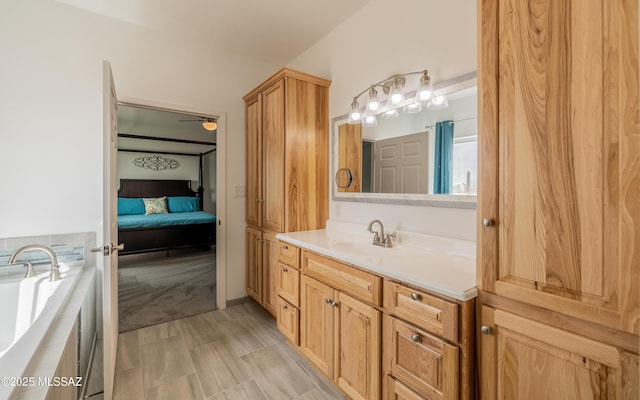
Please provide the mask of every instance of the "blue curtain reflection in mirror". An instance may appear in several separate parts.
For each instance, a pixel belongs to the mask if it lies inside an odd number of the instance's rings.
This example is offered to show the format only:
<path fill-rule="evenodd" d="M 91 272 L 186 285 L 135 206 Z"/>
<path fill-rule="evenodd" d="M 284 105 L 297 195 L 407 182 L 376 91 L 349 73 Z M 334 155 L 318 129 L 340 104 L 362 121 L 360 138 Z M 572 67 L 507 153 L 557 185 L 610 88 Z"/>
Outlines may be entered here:
<path fill-rule="evenodd" d="M 435 147 L 434 162 L 435 166 L 434 175 L 434 194 L 447 194 L 451 193 L 451 177 L 453 158 L 453 148 L 454 126 L 453 121 L 445 120 L 436 123 L 435 136 Z"/>

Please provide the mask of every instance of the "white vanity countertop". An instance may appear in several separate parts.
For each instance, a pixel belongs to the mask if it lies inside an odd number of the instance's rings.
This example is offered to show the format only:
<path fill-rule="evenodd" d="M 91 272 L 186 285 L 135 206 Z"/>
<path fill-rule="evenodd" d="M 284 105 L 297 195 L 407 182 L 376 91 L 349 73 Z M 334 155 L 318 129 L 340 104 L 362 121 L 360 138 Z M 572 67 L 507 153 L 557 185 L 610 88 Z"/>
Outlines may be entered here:
<path fill-rule="evenodd" d="M 476 278 L 475 242 L 397 231 L 393 249 L 372 245 L 372 235 L 359 225 L 359 232 L 331 229 L 329 225 L 326 229 L 276 234 L 276 237 L 281 241 L 328 256 L 384 276 L 395 279 L 453 298 L 464 301 L 474 298 L 478 295 Z M 346 227 L 340 224 L 341 229 Z"/>

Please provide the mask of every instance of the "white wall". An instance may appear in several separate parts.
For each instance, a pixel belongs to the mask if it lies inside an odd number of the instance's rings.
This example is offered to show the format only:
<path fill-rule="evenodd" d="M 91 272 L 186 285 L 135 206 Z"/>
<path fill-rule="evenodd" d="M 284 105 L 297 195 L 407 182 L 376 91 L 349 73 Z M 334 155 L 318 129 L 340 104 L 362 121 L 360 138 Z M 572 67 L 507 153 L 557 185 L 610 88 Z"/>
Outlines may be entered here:
<path fill-rule="evenodd" d="M 212 114 L 226 112 L 227 158 L 227 184 L 231 187 L 245 184 L 244 105 L 241 97 L 281 67 L 215 51 L 215 42 L 225 38 L 204 38 L 201 43 L 187 42 L 164 34 L 96 15 L 48 0 L 4 1 L 0 13 L 0 139 L 0 173 L 2 184 L 0 200 L 0 237 L 11 237 L 95 231 L 101 243 L 102 195 L 102 59 L 110 60 L 119 97 L 174 105 L 178 108 L 210 109 Z M 244 198 L 236 198 L 228 190 L 226 218 L 229 248 L 227 253 L 228 271 L 227 297 L 231 299 L 245 296 L 244 281 Z"/>
<path fill-rule="evenodd" d="M 347 113 L 353 96 L 370 85 L 393 74 L 428 69 L 434 83 L 452 78 L 477 69 L 476 34 L 476 0 L 400 0 L 392 2 L 384 0 L 373 0 L 291 63 L 289 67 L 332 79 L 330 90 L 330 117 L 334 118 Z M 475 210 L 463 210 L 439 208 L 355 203 L 330 201 L 330 218 L 365 224 L 374 218 L 380 218 L 388 228 L 435 234 L 475 241 Z"/>

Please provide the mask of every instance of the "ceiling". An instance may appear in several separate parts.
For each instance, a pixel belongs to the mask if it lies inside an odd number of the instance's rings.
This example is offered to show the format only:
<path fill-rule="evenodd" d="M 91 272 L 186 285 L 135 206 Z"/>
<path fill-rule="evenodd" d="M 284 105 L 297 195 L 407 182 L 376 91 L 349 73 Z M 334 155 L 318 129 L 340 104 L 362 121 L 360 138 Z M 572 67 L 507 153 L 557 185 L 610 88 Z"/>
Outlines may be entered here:
<path fill-rule="evenodd" d="M 210 51 L 222 50 L 270 63 L 280 67 L 286 65 L 370 1 L 371 0 L 323 0 L 319 1 L 303 0 L 193 0 L 184 1 L 164 0 L 55 0 L 62 3 L 111 18 L 186 39 L 206 43 Z"/>
<path fill-rule="evenodd" d="M 150 152 L 170 151 L 175 153 L 194 154 L 206 153 L 215 149 L 216 131 L 209 131 L 204 129 L 200 120 L 201 116 L 195 115 L 130 105 L 120 104 L 117 111 L 118 119 L 118 150 L 132 150 Z M 143 139 L 131 137 L 122 137 L 122 135 L 178 140 L 169 142 L 161 140 Z"/>

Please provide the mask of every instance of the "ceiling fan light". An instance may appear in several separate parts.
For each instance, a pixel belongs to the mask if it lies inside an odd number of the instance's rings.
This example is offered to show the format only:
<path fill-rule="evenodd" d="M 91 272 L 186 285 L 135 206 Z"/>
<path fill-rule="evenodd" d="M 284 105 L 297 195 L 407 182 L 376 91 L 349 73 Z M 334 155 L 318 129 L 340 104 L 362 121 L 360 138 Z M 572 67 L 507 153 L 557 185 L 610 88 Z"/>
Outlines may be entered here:
<path fill-rule="evenodd" d="M 202 124 L 203 128 L 209 131 L 213 131 L 217 129 L 217 124 L 215 120 L 210 119 L 206 119 Z"/>

